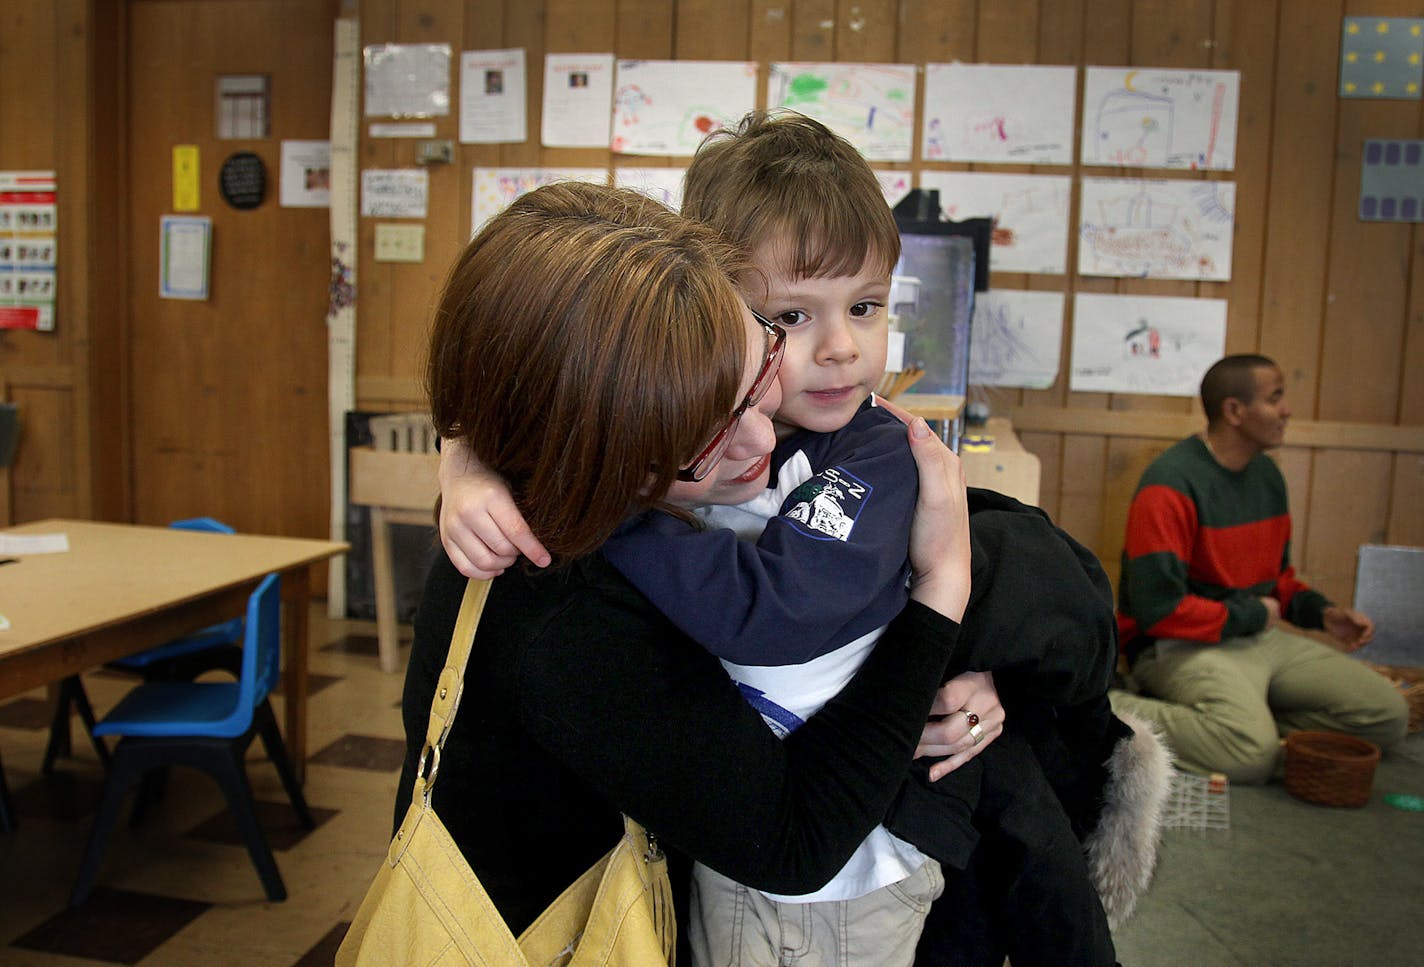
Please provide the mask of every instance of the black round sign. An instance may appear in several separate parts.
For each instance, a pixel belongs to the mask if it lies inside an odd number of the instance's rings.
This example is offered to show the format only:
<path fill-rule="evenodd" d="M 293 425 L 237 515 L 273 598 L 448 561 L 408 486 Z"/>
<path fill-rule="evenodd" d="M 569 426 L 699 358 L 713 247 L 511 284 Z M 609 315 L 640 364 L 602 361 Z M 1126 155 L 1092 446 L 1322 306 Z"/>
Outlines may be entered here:
<path fill-rule="evenodd" d="M 233 207 L 239 209 L 251 209 L 260 205 L 265 196 L 265 167 L 260 157 L 253 152 L 239 152 L 228 157 L 222 165 L 220 173 L 220 190 L 223 198 Z"/>

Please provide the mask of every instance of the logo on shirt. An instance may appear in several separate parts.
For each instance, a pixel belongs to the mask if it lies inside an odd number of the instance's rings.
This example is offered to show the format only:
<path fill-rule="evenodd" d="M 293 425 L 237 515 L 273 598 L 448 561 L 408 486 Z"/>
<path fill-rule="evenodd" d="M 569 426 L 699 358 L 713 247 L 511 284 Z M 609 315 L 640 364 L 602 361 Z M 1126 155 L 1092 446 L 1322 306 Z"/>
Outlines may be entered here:
<path fill-rule="evenodd" d="M 784 516 L 798 530 L 815 539 L 847 541 L 873 488 L 841 468 L 832 467 L 809 479 L 794 490 L 788 500 L 792 507 Z"/>
<path fill-rule="evenodd" d="M 737 682 L 737 687 L 750 706 L 762 716 L 763 720 L 778 738 L 784 738 L 797 728 L 804 724 L 804 720 L 789 710 L 781 706 L 768 697 L 762 690 L 741 682 Z"/>

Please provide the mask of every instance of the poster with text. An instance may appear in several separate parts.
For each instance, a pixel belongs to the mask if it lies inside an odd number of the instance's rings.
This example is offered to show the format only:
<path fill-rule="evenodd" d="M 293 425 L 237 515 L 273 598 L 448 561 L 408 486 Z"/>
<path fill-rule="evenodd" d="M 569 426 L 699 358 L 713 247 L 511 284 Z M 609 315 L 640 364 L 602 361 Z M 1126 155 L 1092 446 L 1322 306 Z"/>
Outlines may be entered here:
<path fill-rule="evenodd" d="M 523 194 L 542 185 L 566 181 L 577 181 L 603 185 L 608 184 L 608 170 L 603 168 L 550 168 L 527 167 L 523 168 L 475 168 L 473 172 L 472 235 L 490 219 Z"/>
<path fill-rule="evenodd" d="M 992 290 L 976 295 L 970 346 L 970 384 L 1045 389 L 1051 387 L 1057 378 L 1061 351 L 1065 297 L 1061 292 Z"/>
<path fill-rule="evenodd" d="M 1081 187 L 1078 271 L 1081 275 L 1224 281 L 1230 280 L 1235 202 L 1235 184 L 1222 181 L 1203 181 L 1084 178 Z"/>
<path fill-rule="evenodd" d="M 548 53 L 546 57 L 541 122 L 541 144 L 547 147 L 584 147 L 605 148 L 609 147 L 613 89 L 614 54 L 570 54 Z"/>
<path fill-rule="evenodd" d="M 1070 390 L 1192 397 L 1198 393 L 1200 381 L 1207 368 L 1223 355 L 1227 301 L 1214 299 L 1081 293 L 1075 294 L 1070 383 Z"/>
<path fill-rule="evenodd" d="M 755 106 L 757 64 L 737 61 L 691 61 L 619 60 L 616 68 L 614 92 L 612 151 L 622 154 L 658 156 L 692 156 L 707 134 L 735 123 Z"/>
<path fill-rule="evenodd" d="M 927 64 L 926 69 L 922 160 L 1031 164 L 1071 164 L 1074 138 L 1073 120 L 1076 83 L 1076 67 L 1014 65 L 956 64 Z"/>
<path fill-rule="evenodd" d="M 946 219 L 957 221 L 977 217 L 991 217 L 996 220 L 991 249 L 990 266 L 993 271 L 1053 274 L 1065 274 L 1071 182 L 1068 176 L 1003 174 L 974 172 L 922 171 L 919 176 L 920 188 L 938 189 L 941 212 Z"/>
<path fill-rule="evenodd" d="M 916 67 L 906 64 L 865 64 L 818 62 L 783 62 L 771 64 L 768 91 L 768 108 L 791 110 L 816 119 L 851 142 L 870 161 L 908 161 L 912 160 Z"/>
<path fill-rule="evenodd" d="M 461 143 L 521 143 L 526 140 L 526 56 L 523 47 L 500 50 L 464 51 L 460 60 L 460 110 L 459 131 Z"/>
<path fill-rule="evenodd" d="M 1234 166 L 1240 76 L 1238 71 L 1184 70 L 1088 67 L 1085 74 L 1081 150 L 1082 164 L 1205 170 L 1231 170 Z"/>

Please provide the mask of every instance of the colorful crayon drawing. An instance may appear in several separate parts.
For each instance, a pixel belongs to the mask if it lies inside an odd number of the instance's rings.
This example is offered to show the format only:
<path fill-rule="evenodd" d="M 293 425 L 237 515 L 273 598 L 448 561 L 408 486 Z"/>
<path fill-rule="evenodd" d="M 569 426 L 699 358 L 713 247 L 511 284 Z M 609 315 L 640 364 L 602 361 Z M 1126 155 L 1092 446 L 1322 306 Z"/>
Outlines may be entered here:
<path fill-rule="evenodd" d="M 1076 73 L 1075 67 L 968 64 L 930 64 L 926 66 L 923 157 L 928 160 L 1038 164 L 1071 164 Z"/>
<path fill-rule="evenodd" d="M 914 65 L 891 64 L 803 63 L 773 63 L 769 74 L 768 107 L 793 110 L 819 120 L 855 145 L 871 161 L 910 161 L 912 157 L 916 74 Z"/>
<path fill-rule="evenodd" d="M 475 168 L 473 172 L 472 235 L 490 219 L 523 194 L 543 185 L 563 181 L 578 181 L 599 184 L 608 184 L 608 170 L 601 168 Z"/>
<path fill-rule="evenodd" d="M 1089 67 L 1085 75 L 1081 157 L 1082 164 L 1207 170 L 1232 170 L 1234 162 L 1240 79 L 1237 71 L 1195 71 Z"/>
<path fill-rule="evenodd" d="M 1082 184 L 1078 272 L 1082 275 L 1223 281 L 1230 280 L 1234 218 L 1235 184 L 1227 182 L 1109 179 L 1084 178 Z"/>
<path fill-rule="evenodd" d="M 1063 325 L 1064 294 L 1059 292 L 993 290 L 978 294 L 975 302 L 970 349 L 970 384 L 1045 389 L 1053 386 L 1058 374 Z"/>
<path fill-rule="evenodd" d="M 723 61 L 658 61 L 624 60 L 617 62 L 613 103 L 612 146 L 613 153 L 656 156 L 692 156 L 707 134 L 735 122 L 755 106 L 756 67 L 755 63 Z"/>
<path fill-rule="evenodd" d="M 1023 175 L 971 172 L 922 171 L 919 177 L 920 187 L 938 190 L 941 213 L 949 220 L 983 217 L 995 218 L 995 229 L 991 251 L 991 267 L 993 271 L 1065 274 L 1071 181 L 1067 176 L 1045 175 Z"/>
<path fill-rule="evenodd" d="M 1195 397 L 1203 372 L 1223 354 L 1227 302 L 1216 299 L 1081 293 L 1075 293 L 1069 388 L 1074 391 L 1110 392 Z"/>

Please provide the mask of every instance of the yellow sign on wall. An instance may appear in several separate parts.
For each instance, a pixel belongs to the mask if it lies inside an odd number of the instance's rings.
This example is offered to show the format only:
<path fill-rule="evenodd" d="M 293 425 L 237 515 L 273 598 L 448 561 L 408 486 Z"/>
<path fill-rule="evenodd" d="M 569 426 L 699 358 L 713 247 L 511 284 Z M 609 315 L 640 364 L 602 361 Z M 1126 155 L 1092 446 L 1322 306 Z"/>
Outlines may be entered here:
<path fill-rule="evenodd" d="M 197 145 L 175 145 L 173 149 L 173 210 L 177 212 L 192 212 L 198 210 L 200 204 L 199 181 L 199 150 Z"/>

